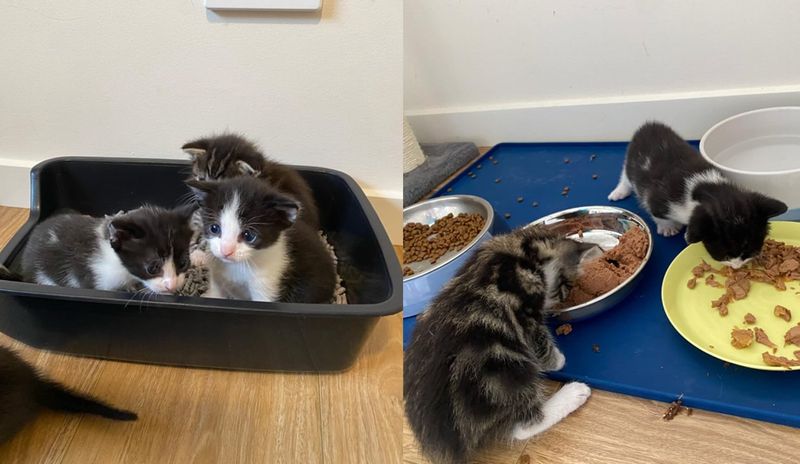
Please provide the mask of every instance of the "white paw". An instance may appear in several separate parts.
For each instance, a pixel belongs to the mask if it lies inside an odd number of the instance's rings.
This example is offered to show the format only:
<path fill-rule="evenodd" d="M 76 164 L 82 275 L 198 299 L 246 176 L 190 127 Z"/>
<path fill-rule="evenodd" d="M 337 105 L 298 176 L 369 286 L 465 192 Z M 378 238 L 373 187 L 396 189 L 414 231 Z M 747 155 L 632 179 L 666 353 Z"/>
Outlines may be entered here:
<path fill-rule="evenodd" d="M 631 189 L 625 187 L 617 186 L 608 196 L 609 201 L 618 201 L 627 198 L 631 193 Z"/>
<path fill-rule="evenodd" d="M 671 237 L 677 235 L 681 230 L 680 226 L 668 225 L 657 225 L 657 233 L 665 237 Z"/>
<path fill-rule="evenodd" d="M 554 353 L 552 354 L 551 365 L 551 371 L 557 371 L 561 370 L 564 366 L 566 361 L 564 355 L 561 351 L 554 347 Z"/>
<path fill-rule="evenodd" d="M 208 253 L 204 251 L 198 249 L 190 253 L 190 261 L 193 267 L 206 267 L 208 260 Z"/>
<path fill-rule="evenodd" d="M 532 426 L 528 424 L 524 424 L 520 423 L 515 425 L 512 431 L 512 437 L 513 439 L 522 441 L 527 440 L 536 434 L 532 430 Z"/>
<path fill-rule="evenodd" d="M 551 400 L 556 402 L 558 408 L 563 415 L 564 416 L 574 411 L 584 404 L 591 394 L 591 390 L 589 386 L 580 382 L 572 382 L 565 385 L 555 394 Z"/>

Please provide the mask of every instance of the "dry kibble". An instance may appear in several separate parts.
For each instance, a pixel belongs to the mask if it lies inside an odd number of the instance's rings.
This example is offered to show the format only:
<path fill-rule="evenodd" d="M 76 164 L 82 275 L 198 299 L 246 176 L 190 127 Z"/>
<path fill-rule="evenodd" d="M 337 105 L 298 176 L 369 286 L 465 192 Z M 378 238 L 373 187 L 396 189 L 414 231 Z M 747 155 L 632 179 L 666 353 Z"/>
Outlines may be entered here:
<path fill-rule="evenodd" d="M 516 198 L 517 203 L 522 203 L 524 200 L 524 198 L 520 196 Z"/>
<path fill-rule="evenodd" d="M 476 167 L 476 169 L 482 169 L 482 164 L 477 164 Z"/>
<path fill-rule="evenodd" d="M 596 159 L 597 157 L 597 155 L 595 154 L 591 154 L 590 156 L 590 160 L 592 161 Z"/>
<path fill-rule="evenodd" d="M 433 263 L 449 251 L 461 249 L 470 242 L 479 234 L 486 220 L 479 214 L 474 214 L 461 213 L 455 216 L 451 213 L 444 217 L 437 220 L 430 226 L 419 223 L 407 223 L 403 228 L 404 264 L 422 261 L 429 261 Z"/>
<path fill-rule="evenodd" d="M 564 163 L 566 164 L 570 164 L 571 162 L 569 158 L 564 158 Z"/>
<path fill-rule="evenodd" d="M 505 220 L 506 219 L 507 219 L 511 218 L 511 214 L 509 213 L 504 213 Z"/>
<path fill-rule="evenodd" d="M 533 203 L 532 201 L 532 205 L 533 207 L 537 207 L 539 206 L 539 202 L 535 201 Z"/>
<path fill-rule="evenodd" d="M 496 183 L 500 183 L 501 181 L 501 179 L 499 178 L 497 178 L 493 181 Z"/>
<path fill-rule="evenodd" d="M 597 174 L 593 174 L 592 177 L 593 181 L 594 180 L 598 179 L 598 175 Z"/>
<path fill-rule="evenodd" d="M 572 328 L 571 324 L 567 323 L 561 325 L 557 327 L 555 331 L 557 335 L 567 335 L 572 332 Z"/>

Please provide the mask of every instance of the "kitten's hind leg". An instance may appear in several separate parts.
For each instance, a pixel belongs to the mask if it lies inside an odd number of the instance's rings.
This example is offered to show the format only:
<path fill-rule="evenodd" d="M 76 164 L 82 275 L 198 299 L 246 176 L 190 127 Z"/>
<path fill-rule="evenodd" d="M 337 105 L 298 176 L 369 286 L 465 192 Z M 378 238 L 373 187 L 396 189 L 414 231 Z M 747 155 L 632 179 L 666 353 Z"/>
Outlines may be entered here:
<path fill-rule="evenodd" d="M 578 382 L 573 382 L 565 385 L 544 403 L 542 407 L 543 419 L 539 422 L 524 424 L 517 424 L 514 428 L 512 434 L 513 438 L 519 440 L 526 440 L 545 431 L 554 425 L 559 422 L 586 402 L 591 393 L 590 388 L 585 384 Z"/>
<path fill-rule="evenodd" d="M 618 201 L 627 198 L 631 194 L 633 190 L 632 185 L 627 175 L 624 166 L 618 183 L 618 184 L 614 190 L 607 196 L 610 201 Z"/>
<path fill-rule="evenodd" d="M 653 219 L 657 226 L 657 234 L 667 237 L 671 237 L 677 235 L 680 231 L 682 229 L 683 225 L 675 221 L 669 219 L 665 219 L 653 217 Z"/>

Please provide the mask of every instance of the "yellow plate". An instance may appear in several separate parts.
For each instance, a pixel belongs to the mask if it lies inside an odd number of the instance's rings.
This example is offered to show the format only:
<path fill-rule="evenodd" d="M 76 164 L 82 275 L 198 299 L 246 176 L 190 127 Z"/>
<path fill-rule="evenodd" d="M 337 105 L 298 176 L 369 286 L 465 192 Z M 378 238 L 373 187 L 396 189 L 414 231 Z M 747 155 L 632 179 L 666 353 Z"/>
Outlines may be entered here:
<path fill-rule="evenodd" d="M 692 276 L 691 269 L 704 260 L 718 269 L 721 265 L 710 257 L 701 243 L 688 245 L 673 261 L 666 272 L 662 285 L 662 302 L 667 316 L 675 329 L 689 342 L 702 351 L 729 363 L 760 370 L 788 371 L 788 368 L 765 365 L 761 356 L 764 351 L 771 351 L 768 347 L 754 342 L 749 347 L 742 349 L 734 348 L 730 342 L 730 334 L 734 326 L 741 328 L 760 327 L 765 331 L 771 341 L 779 347 L 776 355 L 794 359 L 793 351 L 800 350 L 796 345 L 784 346 L 784 333 L 800 321 L 800 294 L 800 282 L 787 282 L 787 291 L 780 291 L 767 284 L 753 283 L 749 293 L 745 299 L 732 302 L 729 306 L 729 314 L 723 318 L 710 303 L 723 294 L 724 289 L 708 287 L 701 278 L 694 289 L 689 289 L 686 284 Z M 772 222 L 769 238 L 795 246 L 800 246 L 800 222 Z M 775 305 L 783 305 L 793 313 L 789 323 L 773 315 Z M 752 326 L 744 323 L 743 318 L 750 311 L 758 321 Z M 800 370 L 799 366 L 790 370 Z"/>

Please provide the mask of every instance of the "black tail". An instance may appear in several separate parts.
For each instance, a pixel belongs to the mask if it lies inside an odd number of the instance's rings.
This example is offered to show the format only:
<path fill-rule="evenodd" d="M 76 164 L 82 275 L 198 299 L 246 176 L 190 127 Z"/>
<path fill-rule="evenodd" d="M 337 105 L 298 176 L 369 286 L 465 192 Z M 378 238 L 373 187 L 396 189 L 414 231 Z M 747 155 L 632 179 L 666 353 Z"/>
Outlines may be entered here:
<path fill-rule="evenodd" d="M 92 414 L 115 420 L 128 421 L 136 420 L 138 416 L 132 412 L 115 408 L 93 398 L 76 393 L 55 382 L 43 379 L 38 386 L 37 393 L 37 399 L 40 404 L 45 407 L 52 410 L 69 412 L 74 413 L 85 413 Z"/>
<path fill-rule="evenodd" d="M 0 280 L 16 281 L 21 282 L 23 281 L 23 277 L 21 275 L 14 272 L 10 270 L 4 265 L 0 265 Z"/>

